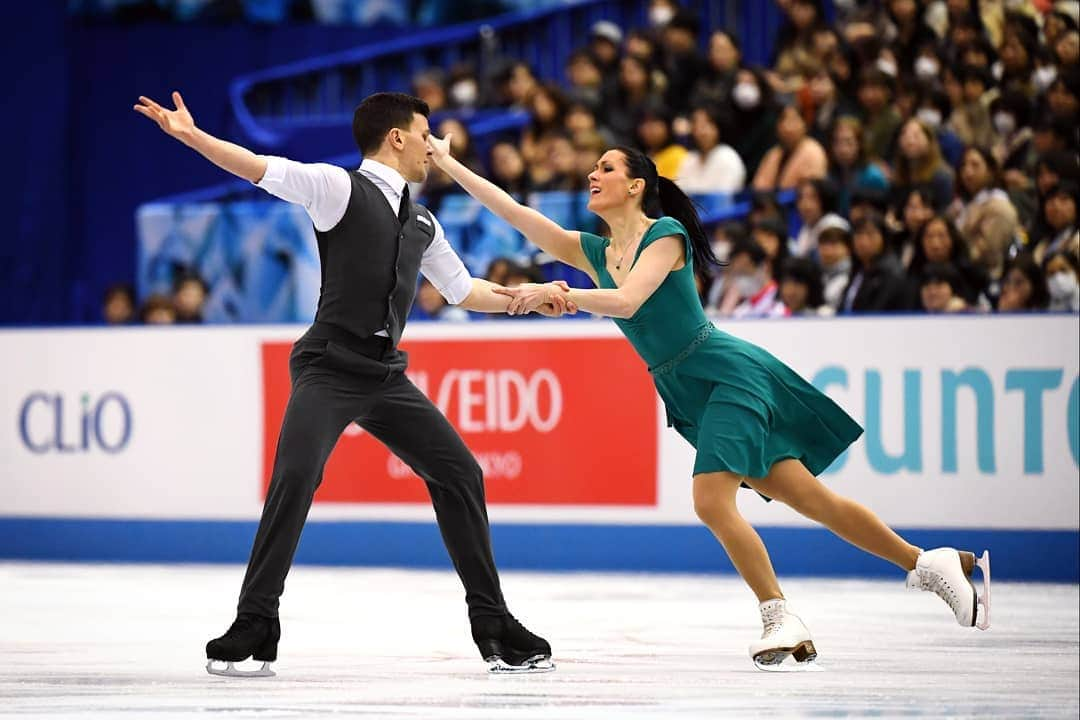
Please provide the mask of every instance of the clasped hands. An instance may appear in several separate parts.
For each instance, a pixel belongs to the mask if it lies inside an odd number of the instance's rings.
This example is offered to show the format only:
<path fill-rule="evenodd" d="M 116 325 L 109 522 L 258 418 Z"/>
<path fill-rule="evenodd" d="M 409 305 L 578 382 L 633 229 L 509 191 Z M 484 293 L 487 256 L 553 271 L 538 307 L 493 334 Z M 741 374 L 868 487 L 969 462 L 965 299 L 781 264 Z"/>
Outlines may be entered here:
<path fill-rule="evenodd" d="M 542 284 L 530 283 L 523 284 L 513 287 L 495 287 L 492 292 L 510 297 L 511 301 L 507 308 L 507 315 L 523 315 L 534 311 L 548 317 L 560 317 L 565 314 L 575 314 L 579 308 L 568 297 L 569 287 L 564 281 L 556 281 Z"/>

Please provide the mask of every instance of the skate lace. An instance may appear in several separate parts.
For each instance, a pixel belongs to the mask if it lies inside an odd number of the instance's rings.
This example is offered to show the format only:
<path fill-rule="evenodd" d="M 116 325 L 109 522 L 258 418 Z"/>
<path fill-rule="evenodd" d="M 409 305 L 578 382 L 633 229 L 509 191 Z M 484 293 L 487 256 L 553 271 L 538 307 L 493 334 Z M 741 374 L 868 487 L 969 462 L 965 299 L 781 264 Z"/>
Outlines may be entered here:
<path fill-rule="evenodd" d="M 959 614 L 961 611 L 960 605 L 961 599 L 952 586 L 946 581 L 942 575 L 933 571 L 918 569 L 917 572 L 922 587 L 926 590 L 933 592 L 946 602 L 953 611 Z"/>
<path fill-rule="evenodd" d="M 762 610 L 762 618 L 764 627 L 762 639 L 767 638 L 777 633 L 782 629 L 784 617 L 786 613 L 784 609 L 780 607 L 772 607 Z"/>

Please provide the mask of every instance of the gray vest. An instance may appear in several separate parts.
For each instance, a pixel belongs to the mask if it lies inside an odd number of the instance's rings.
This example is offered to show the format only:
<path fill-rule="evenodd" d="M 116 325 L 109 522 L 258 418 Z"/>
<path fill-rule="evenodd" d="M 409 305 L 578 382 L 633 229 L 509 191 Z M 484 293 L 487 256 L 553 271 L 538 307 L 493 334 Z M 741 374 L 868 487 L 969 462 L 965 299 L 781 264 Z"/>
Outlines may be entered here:
<path fill-rule="evenodd" d="M 411 202 L 405 224 L 399 224 L 396 210 L 391 208 L 382 192 L 359 172 L 351 171 L 352 190 L 344 216 L 332 229 L 324 232 L 316 231 L 321 264 L 322 282 L 315 322 L 333 325 L 358 338 L 368 338 L 381 329 L 386 331 L 393 346 L 397 345 L 414 299 L 421 257 L 434 238 L 434 222 L 426 208 Z M 417 221 L 418 215 L 429 222 Z"/>

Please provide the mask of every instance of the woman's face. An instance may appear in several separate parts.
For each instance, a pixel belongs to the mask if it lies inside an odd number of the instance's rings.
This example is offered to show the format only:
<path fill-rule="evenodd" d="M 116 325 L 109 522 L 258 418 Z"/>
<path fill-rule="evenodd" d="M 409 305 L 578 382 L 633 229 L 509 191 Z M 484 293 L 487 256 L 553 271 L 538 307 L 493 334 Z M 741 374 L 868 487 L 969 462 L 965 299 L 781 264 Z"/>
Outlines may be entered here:
<path fill-rule="evenodd" d="M 923 250 L 928 263 L 944 263 L 949 262 L 953 251 L 953 245 L 952 240 L 944 221 L 940 219 L 934 219 L 925 227 L 922 242 Z"/>
<path fill-rule="evenodd" d="M 583 107 L 577 107 L 568 112 L 565 118 L 565 126 L 568 131 L 575 135 L 596 129 L 596 119 L 594 113 Z"/>
<path fill-rule="evenodd" d="M 1039 164 L 1036 177 L 1036 184 L 1039 195 L 1043 196 L 1047 193 L 1059 182 L 1060 178 L 1058 174 L 1051 169 L 1045 164 Z"/>
<path fill-rule="evenodd" d="M 817 190 L 812 183 L 800 183 L 798 188 L 796 206 L 804 224 L 811 225 L 817 222 L 822 216 L 822 204 Z"/>
<path fill-rule="evenodd" d="M 793 313 L 799 312 L 805 309 L 809 290 L 806 284 L 799 280 L 792 278 L 785 278 L 780 285 L 780 293 L 781 299 L 786 307 Z"/>
<path fill-rule="evenodd" d="M 1076 30 L 1063 32 L 1054 44 L 1054 51 L 1058 58 L 1060 65 L 1065 66 L 1076 64 L 1080 59 L 1080 35 Z"/>
<path fill-rule="evenodd" d="M 817 11 L 813 4 L 806 0 L 795 0 L 790 7 L 789 14 L 791 21 L 795 28 L 801 31 L 805 30 L 811 27 L 817 18 Z"/>
<path fill-rule="evenodd" d="M 1070 91 L 1062 80 L 1058 80 L 1051 85 L 1046 94 L 1047 102 L 1052 113 L 1058 116 L 1074 116 L 1080 109 L 1080 102 L 1076 96 Z"/>
<path fill-rule="evenodd" d="M 794 147 L 801 140 L 806 136 L 806 126 L 802 118 L 796 109 L 792 107 L 789 107 L 784 109 L 778 121 L 777 128 L 777 135 L 781 144 L 790 149 Z"/>
<path fill-rule="evenodd" d="M 515 146 L 509 143 L 500 143 L 493 148 L 491 156 L 493 173 L 500 180 L 515 180 L 523 175 L 525 168 L 523 158 Z"/>
<path fill-rule="evenodd" d="M 930 148 L 929 139 L 925 131 L 917 121 L 909 120 L 903 127 L 899 138 L 901 151 L 904 157 L 911 161 L 919 160 L 927 156 Z"/>
<path fill-rule="evenodd" d="M 940 280 L 923 283 L 920 292 L 923 307 L 929 312 L 944 312 L 953 296 L 952 288 L 948 282 Z"/>
<path fill-rule="evenodd" d="M 859 140 L 852 126 L 845 124 L 839 124 L 834 131 L 832 149 L 835 160 L 841 167 L 850 167 L 856 163 L 859 152 Z"/>
<path fill-rule="evenodd" d="M 1006 36 L 1000 51 L 1000 56 L 1004 69 L 1011 72 L 1021 71 L 1027 67 L 1030 61 L 1027 51 L 1020 39 L 1013 33 Z"/>
<path fill-rule="evenodd" d="M 824 242 L 819 241 L 818 251 L 820 260 L 823 267 L 830 268 L 848 257 L 848 250 L 844 242 L 838 242 L 834 241 Z"/>
<path fill-rule="evenodd" d="M 960 179 L 969 194 L 973 195 L 990 186 L 993 180 L 990 168 L 981 154 L 974 150 L 969 150 L 964 153 L 960 169 Z"/>
<path fill-rule="evenodd" d="M 899 22 L 905 24 L 911 21 L 915 16 L 917 9 L 916 3 L 912 0 L 891 0 L 889 5 L 893 15 Z"/>
<path fill-rule="evenodd" d="M 558 107 L 553 99 L 546 90 L 538 89 L 532 96 L 530 105 L 533 115 L 542 123 L 546 124 L 551 122 L 555 119 L 558 112 Z"/>
<path fill-rule="evenodd" d="M 1056 193 L 1046 200 L 1045 217 L 1048 224 L 1055 230 L 1060 230 L 1076 224 L 1077 211 L 1075 201 L 1072 197 L 1064 193 Z"/>
<path fill-rule="evenodd" d="M 719 140 L 719 132 L 717 127 L 709 115 L 707 111 L 699 109 L 693 112 L 691 119 L 691 136 L 696 146 L 703 151 L 707 151 L 716 146 Z"/>
<path fill-rule="evenodd" d="M 868 264 L 882 253 L 884 249 L 884 239 L 881 233 L 875 226 L 864 226 L 855 232 L 853 239 L 853 244 L 855 255 L 864 266 Z"/>
<path fill-rule="evenodd" d="M 587 207 L 590 211 L 598 213 L 609 208 L 621 207 L 628 202 L 640 202 L 641 194 L 644 188 L 644 182 L 640 179 L 631 179 L 628 175 L 626 157 L 619 150 L 609 150 L 603 154 L 587 177 L 589 196 Z"/>
<path fill-rule="evenodd" d="M 1006 312 L 1025 310 L 1030 302 L 1033 288 L 1026 275 L 1018 269 L 1014 268 L 1008 271 L 1002 283 L 1002 290 L 999 302 L 999 311 Z"/>
<path fill-rule="evenodd" d="M 904 223 L 909 232 L 918 232 L 922 227 L 933 215 L 934 211 L 933 207 L 924 201 L 923 197 L 920 193 L 914 192 L 909 195 L 904 208 Z"/>
<path fill-rule="evenodd" d="M 722 32 L 716 32 L 711 36 L 709 47 L 709 61 L 713 68 L 720 72 L 725 73 L 733 71 L 739 64 L 740 56 L 739 52 L 728 36 Z"/>
<path fill-rule="evenodd" d="M 648 84 L 648 76 L 642 64 L 631 57 L 626 57 L 621 61 L 620 68 L 620 80 L 623 87 L 628 90 L 633 91 L 646 91 Z"/>
<path fill-rule="evenodd" d="M 771 261 L 777 257 L 780 246 L 780 239 L 774 233 L 760 229 L 753 232 L 753 238 L 765 253 L 767 258 Z"/>

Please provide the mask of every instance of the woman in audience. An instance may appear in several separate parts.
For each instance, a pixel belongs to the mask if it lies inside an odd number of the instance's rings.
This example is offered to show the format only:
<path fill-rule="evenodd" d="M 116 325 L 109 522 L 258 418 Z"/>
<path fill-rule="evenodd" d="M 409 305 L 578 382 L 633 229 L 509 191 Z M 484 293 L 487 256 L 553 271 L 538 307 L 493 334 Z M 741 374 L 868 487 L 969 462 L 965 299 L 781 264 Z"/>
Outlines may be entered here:
<path fill-rule="evenodd" d="M 898 140 L 898 147 L 894 162 L 894 181 L 898 187 L 907 188 L 916 185 L 929 185 L 933 198 L 933 204 L 936 211 L 944 210 L 953 197 L 953 173 L 943 160 L 937 139 L 933 131 L 918 118 L 910 118 L 901 125 Z"/>
<path fill-rule="evenodd" d="M 736 193 L 743 189 L 746 177 L 746 170 L 737 152 L 728 145 L 721 142 L 720 122 L 707 108 L 699 107 L 691 112 L 691 135 L 693 146 L 680 165 L 676 180 L 679 186 L 688 194 L 701 193 Z"/>
<path fill-rule="evenodd" d="M 828 167 L 827 156 L 822 146 L 807 134 L 807 126 L 795 105 L 788 105 L 782 109 L 776 125 L 778 142 L 764 157 L 753 181 L 753 187 L 758 190 L 792 189 L 805 179 L 826 177 Z"/>

